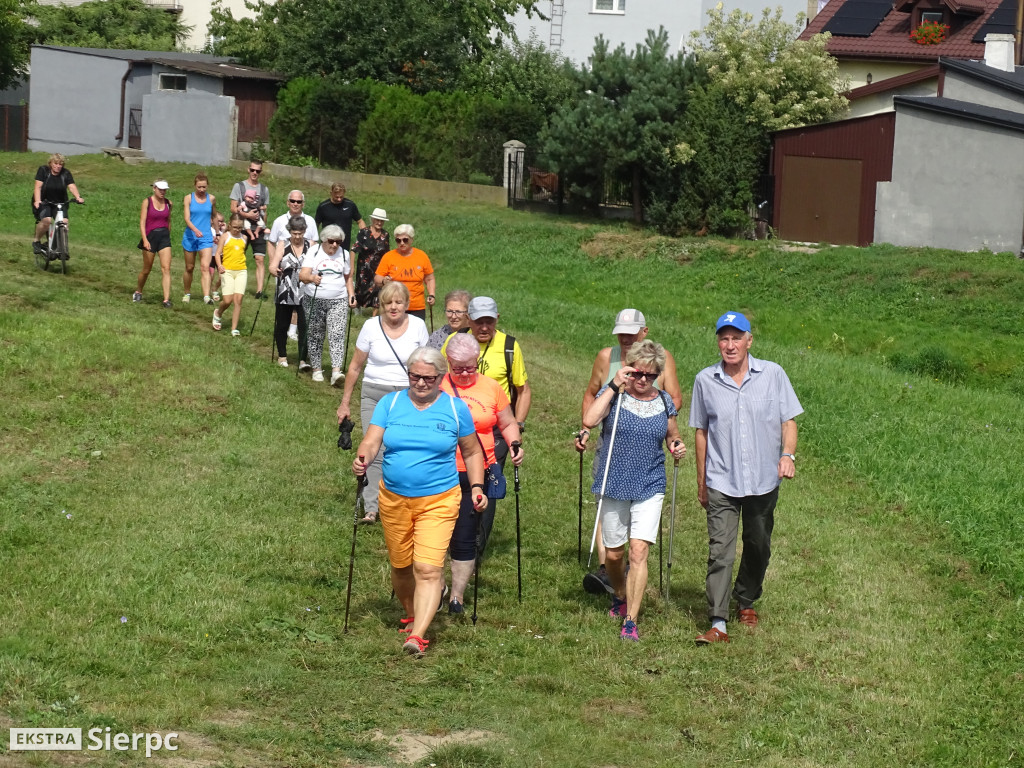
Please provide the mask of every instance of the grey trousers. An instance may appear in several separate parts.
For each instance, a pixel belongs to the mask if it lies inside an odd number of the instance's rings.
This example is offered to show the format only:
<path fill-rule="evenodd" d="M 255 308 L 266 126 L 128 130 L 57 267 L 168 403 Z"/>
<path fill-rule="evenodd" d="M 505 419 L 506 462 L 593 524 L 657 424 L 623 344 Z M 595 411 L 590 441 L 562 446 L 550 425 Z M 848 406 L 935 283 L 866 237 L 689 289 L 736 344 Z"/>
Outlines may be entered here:
<path fill-rule="evenodd" d="M 730 588 L 740 522 L 742 517 L 742 532 L 743 550 L 733 594 L 742 607 L 750 606 L 761 596 L 763 581 L 770 560 L 774 513 L 778 497 L 778 486 L 770 493 L 758 496 L 732 497 L 708 487 L 707 521 L 709 544 L 706 584 L 709 618 L 729 619 Z"/>
<path fill-rule="evenodd" d="M 374 409 L 381 398 L 392 392 L 408 388 L 404 386 L 383 385 L 368 383 L 363 380 L 361 391 L 360 414 L 361 424 L 364 434 L 370 425 Z M 367 468 L 366 474 L 367 484 L 363 492 L 366 515 L 376 517 L 378 510 L 379 485 L 383 474 L 382 463 L 383 445 L 373 461 Z"/>

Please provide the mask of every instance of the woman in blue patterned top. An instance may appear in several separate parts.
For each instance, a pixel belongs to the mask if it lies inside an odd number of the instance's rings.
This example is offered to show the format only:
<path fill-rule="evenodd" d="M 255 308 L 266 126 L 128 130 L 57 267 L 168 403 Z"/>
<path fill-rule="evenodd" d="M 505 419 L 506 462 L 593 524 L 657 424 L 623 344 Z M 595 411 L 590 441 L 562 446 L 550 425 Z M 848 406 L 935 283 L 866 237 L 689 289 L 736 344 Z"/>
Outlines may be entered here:
<path fill-rule="evenodd" d="M 677 411 L 669 395 L 653 385 L 665 367 L 666 353 L 660 344 L 645 340 L 634 344 L 610 384 L 602 388 L 584 416 L 584 427 L 588 430 L 603 422 L 604 437 L 596 459 L 597 467 L 606 467 L 609 446 L 612 452 L 606 478 L 595 479 L 592 490 L 596 494 L 605 493 L 600 498 L 602 541 L 607 551 L 606 567 L 614 593 L 610 616 L 624 618 L 620 631 L 621 639 L 638 641 L 637 620 L 648 577 L 647 558 L 650 546 L 657 540 L 666 485 L 663 442 L 676 460 L 686 454 L 675 419 Z M 628 539 L 630 572 L 625 574 L 624 553 Z M 611 433 L 617 412 L 618 419 L 613 441 Z"/>

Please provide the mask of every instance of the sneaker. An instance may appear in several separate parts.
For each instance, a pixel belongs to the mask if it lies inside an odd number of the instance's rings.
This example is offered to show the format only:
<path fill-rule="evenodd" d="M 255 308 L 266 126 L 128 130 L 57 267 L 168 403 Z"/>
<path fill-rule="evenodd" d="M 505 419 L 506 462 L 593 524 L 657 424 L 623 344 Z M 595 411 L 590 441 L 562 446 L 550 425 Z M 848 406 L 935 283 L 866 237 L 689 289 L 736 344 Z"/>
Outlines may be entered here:
<path fill-rule="evenodd" d="M 333 371 L 331 377 L 330 384 L 332 387 L 337 386 L 344 383 L 345 374 L 339 371 Z"/>
<path fill-rule="evenodd" d="M 323 372 L 320 370 L 315 370 L 312 375 L 312 381 L 317 382 L 323 382 L 324 380 Z"/>
<path fill-rule="evenodd" d="M 292 339 L 290 340 L 298 341 L 298 334 L 297 330 L 289 330 L 287 333 L 287 338 Z"/>
<path fill-rule="evenodd" d="M 212 305 L 213 303 L 213 299 L 208 295 L 204 296 L 203 300 L 204 304 L 208 305 Z"/>
<path fill-rule="evenodd" d="M 402 646 L 403 651 L 415 658 L 421 658 L 425 655 L 429 642 L 418 636 L 410 634 Z"/>
<path fill-rule="evenodd" d="M 186 304 L 190 303 L 190 299 L 191 297 L 190 293 L 186 293 L 182 298 L 182 303 Z"/>
<path fill-rule="evenodd" d="M 445 605 L 448 601 L 448 597 L 450 594 L 450 589 L 448 585 L 444 583 L 443 587 L 440 600 L 439 602 L 438 611 L 442 610 Z"/>
<path fill-rule="evenodd" d="M 627 602 L 625 599 L 621 599 L 613 596 L 612 605 L 609 611 L 609 616 L 614 617 L 625 617 L 627 614 Z"/>
<path fill-rule="evenodd" d="M 170 300 L 166 300 L 162 302 L 162 307 L 165 308 L 172 308 L 172 303 Z"/>
<path fill-rule="evenodd" d="M 43 245 L 40 241 L 34 240 L 33 243 L 33 254 L 40 254 L 44 253 L 44 249 Z"/>
<path fill-rule="evenodd" d="M 610 583 L 605 566 L 601 565 L 598 570 L 591 573 L 587 573 L 583 578 L 583 587 L 586 592 L 590 594 L 600 595 L 605 594 L 614 594 L 614 590 Z"/>
<path fill-rule="evenodd" d="M 288 363 L 287 359 L 278 359 L 278 364 L 280 367 L 287 368 L 289 367 L 289 363 Z"/>
<path fill-rule="evenodd" d="M 400 618 L 399 622 L 401 626 L 399 633 L 407 634 L 411 633 L 412 625 L 415 621 L 415 617 L 405 617 L 401 619 Z"/>
<path fill-rule="evenodd" d="M 142 293 L 137 291 L 133 293 L 132 299 L 133 303 L 138 303 L 142 301 Z"/>
<path fill-rule="evenodd" d="M 298 367 L 299 372 L 305 372 L 311 370 L 312 366 L 305 360 L 301 360 Z"/>
<path fill-rule="evenodd" d="M 214 310 L 212 320 L 212 325 L 213 329 L 219 331 L 222 327 L 222 321 L 216 310 Z"/>
<path fill-rule="evenodd" d="M 222 299 L 221 295 L 218 291 L 214 291 L 212 295 L 213 301 L 218 302 Z"/>
<path fill-rule="evenodd" d="M 231 336 L 234 337 L 240 337 L 241 335 L 240 331 L 237 329 L 233 329 L 231 332 Z"/>
<path fill-rule="evenodd" d="M 454 599 L 449 602 L 448 611 L 449 615 L 460 615 L 464 613 L 464 607 L 462 603 L 455 599 Z"/>
<path fill-rule="evenodd" d="M 621 628 L 620 639 L 627 640 L 635 642 L 639 642 L 639 636 L 637 626 L 635 622 L 631 620 L 626 620 Z"/>
<path fill-rule="evenodd" d="M 255 298 L 258 300 L 262 300 L 264 297 L 264 292 L 262 290 L 255 292 Z"/>

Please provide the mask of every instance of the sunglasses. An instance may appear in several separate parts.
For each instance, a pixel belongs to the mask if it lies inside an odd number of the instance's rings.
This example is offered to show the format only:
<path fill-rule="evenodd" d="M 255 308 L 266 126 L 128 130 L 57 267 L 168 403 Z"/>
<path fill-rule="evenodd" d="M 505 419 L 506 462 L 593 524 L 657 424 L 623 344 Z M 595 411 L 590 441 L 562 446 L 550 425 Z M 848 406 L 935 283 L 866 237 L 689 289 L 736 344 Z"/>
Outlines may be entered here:
<path fill-rule="evenodd" d="M 405 237 L 396 237 L 396 242 L 399 243 L 407 243 L 411 242 L 411 238 Z"/>
<path fill-rule="evenodd" d="M 305 200 L 289 199 L 288 202 L 294 204 L 303 204 Z"/>
<path fill-rule="evenodd" d="M 258 169 L 250 168 L 248 173 L 254 173 L 258 175 L 262 173 L 262 169 Z"/>
<path fill-rule="evenodd" d="M 411 383 L 423 382 L 429 385 L 432 385 L 438 380 L 438 375 L 428 376 L 411 373 L 408 373 L 408 378 Z"/>
<path fill-rule="evenodd" d="M 326 243 L 334 245 L 341 245 L 343 244 L 343 240 L 338 240 L 329 238 L 325 240 L 325 244 Z"/>
<path fill-rule="evenodd" d="M 654 381 L 660 376 L 660 372 L 653 372 L 633 371 L 628 374 L 629 378 L 636 380 Z"/>
<path fill-rule="evenodd" d="M 466 374 L 476 372 L 477 369 L 476 366 L 451 366 L 451 372 L 457 374 Z"/>

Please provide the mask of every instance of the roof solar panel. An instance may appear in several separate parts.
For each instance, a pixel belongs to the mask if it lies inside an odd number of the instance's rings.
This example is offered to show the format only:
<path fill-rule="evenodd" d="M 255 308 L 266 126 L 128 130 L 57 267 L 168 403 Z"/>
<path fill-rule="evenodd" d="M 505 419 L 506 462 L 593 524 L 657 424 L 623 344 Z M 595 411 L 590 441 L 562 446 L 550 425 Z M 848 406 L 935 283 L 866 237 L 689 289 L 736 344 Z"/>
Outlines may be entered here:
<path fill-rule="evenodd" d="M 1004 0 L 991 14 L 972 39 L 973 43 L 984 43 L 985 36 L 990 33 L 1005 34 L 1015 34 L 1017 0 Z"/>
<path fill-rule="evenodd" d="M 866 37 L 871 35 L 892 8 L 892 0 L 848 0 L 826 24 L 823 31 L 831 33 L 835 36 Z"/>

